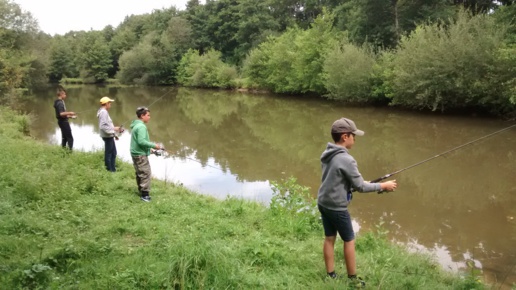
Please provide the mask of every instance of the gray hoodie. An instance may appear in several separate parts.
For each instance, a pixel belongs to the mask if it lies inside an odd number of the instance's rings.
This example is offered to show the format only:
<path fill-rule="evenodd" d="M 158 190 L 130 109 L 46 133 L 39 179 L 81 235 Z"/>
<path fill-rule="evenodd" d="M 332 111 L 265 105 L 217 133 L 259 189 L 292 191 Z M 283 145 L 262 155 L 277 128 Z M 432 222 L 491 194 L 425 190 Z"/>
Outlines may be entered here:
<path fill-rule="evenodd" d="M 379 183 L 370 183 L 364 181 L 358 169 L 355 159 L 349 154 L 347 149 L 341 146 L 329 142 L 326 149 L 322 154 L 321 158 L 322 168 L 322 182 L 318 192 L 318 204 L 323 207 L 331 210 L 340 211 L 346 211 L 349 203 L 347 196 L 353 189 L 360 192 L 367 192 L 378 191 L 382 188 Z"/>
<path fill-rule="evenodd" d="M 97 115 L 99 122 L 100 136 L 103 138 L 115 137 L 115 131 L 113 123 L 111 119 L 107 110 L 103 107 L 102 107 L 98 110 Z"/>

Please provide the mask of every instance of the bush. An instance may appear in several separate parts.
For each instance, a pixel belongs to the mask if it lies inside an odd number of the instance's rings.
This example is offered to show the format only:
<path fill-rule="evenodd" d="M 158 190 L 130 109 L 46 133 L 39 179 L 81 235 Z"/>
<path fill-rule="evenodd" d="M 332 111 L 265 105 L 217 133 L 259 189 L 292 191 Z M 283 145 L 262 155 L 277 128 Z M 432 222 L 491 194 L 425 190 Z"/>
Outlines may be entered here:
<path fill-rule="evenodd" d="M 323 66 L 324 74 L 325 86 L 329 93 L 329 97 L 333 99 L 349 101 L 366 102 L 371 99 L 373 69 L 376 63 L 372 52 L 365 47 L 358 47 L 349 43 L 345 43 L 330 49 Z"/>
<path fill-rule="evenodd" d="M 279 37 L 272 37 L 250 52 L 243 65 L 244 77 L 248 78 L 250 84 L 259 86 L 277 93 L 325 93 L 326 89 L 323 83 L 323 65 L 326 55 L 327 47 L 332 47 L 340 35 L 332 30 L 333 15 L 327 14 L 318 17 L 313 23 L 311 28 L 307 30 L 296 28 L 289 29 Z"/>
<path fill-rule="evenodd" d="M 317 208 L 316 199 L 313 198 L 310 193 L 310 188 L 298 184 L 296 178 L 292 177 L 280 182 L 272 182 L 273 197 L 271 198 L 270 207 L 271 213 L 282 220 L 289 220 L 289 222 L 282 222 L 285 224 L 292 224 L 292 229 L 298 238 L 302 238 L 314 229 L 319 229 L 321 224 L 319 212 Z"/>
<path fill-rule="evenodd" d="M 178 70 L 178 82 L 185 86 L 215 88 L 230 88 L 235 86 L 238 75 L 236 68 L 224 63 L 221 59 L 221 53 L 214 50 L 210 50 L 206 53 L 200 56 L 198 51 L 190 49 L 181 59 Z"/>
<path fill-rule="evenodd" d="M 402 38 L 396 54 L 392 55 L 392 59 L 386 62 L 385 83 L 386 93 L 392 100 L 392 104 L 409 107 L 438 109 L 467 107 L 472 106 L 481 106 L 500 111 L 509 106 L 510 81 L 516 77 L 514 69 L 516 65 L 516 57 L 502 57 L 501 50 L 504 46 L 504 40 L 505 28 L 496 25 L 494 19 L 487 15 L 480 15 L 472 16 L 461 10 L 456 19 L 448 24 L 442 23 L 419 26 L 411 35 Z"/>

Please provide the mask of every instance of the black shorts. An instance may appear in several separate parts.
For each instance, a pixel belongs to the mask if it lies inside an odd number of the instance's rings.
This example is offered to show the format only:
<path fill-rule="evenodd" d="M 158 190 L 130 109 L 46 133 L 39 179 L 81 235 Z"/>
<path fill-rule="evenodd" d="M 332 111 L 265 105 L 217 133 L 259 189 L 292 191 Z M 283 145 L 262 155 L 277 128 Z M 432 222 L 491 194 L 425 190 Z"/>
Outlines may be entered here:
<path fill-rule="evenodd" d="M 333 211 L 318 205 L 319 210 L 321 214 L 325 235 L 328 237 L 332 236 L 336 236 L 337 231 L 344 242 L 348 242 L 354 240 L 355 236 L 352 225 L 350 216 L 348 211 Z"/>

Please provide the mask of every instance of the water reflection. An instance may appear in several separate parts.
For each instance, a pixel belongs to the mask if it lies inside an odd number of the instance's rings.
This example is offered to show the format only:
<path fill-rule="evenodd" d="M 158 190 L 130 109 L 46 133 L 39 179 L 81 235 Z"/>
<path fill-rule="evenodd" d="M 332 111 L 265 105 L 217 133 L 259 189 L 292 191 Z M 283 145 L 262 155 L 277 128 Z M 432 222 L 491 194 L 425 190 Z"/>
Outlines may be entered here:
<path fill-rule="evenodd" d="M 294 175 L 302 185 L 311 187 L 314 196 L 320 182 L 320 154 L 330 140 L 329 127 L 334 120 L 344 116 L 352 118 L 367 135 L 357 139 L 352 152 L 365 178 L 372 179 L 408 166 L 511 125 L 495 120 L 398 111 L 393 108 L 353 107 L 312 99 L 277 97 L 266 95 L 250 95 L 232 92 L 166 88 L 141 88 L 112 89 L 88 87 L 68 88 L 67 108 L 81 113 L 72 125 L 76 149 L 87 150 L 103 147 L 95 114 L 99 97 L 106 95 L 116 100 L 109 112 L 116 126 L 122 123 L 127 127 L 135 117 L 135 107 L 148 105 L 163 97 L 151 107 L 151 120 L 148 126 L 152 140 L 161 141 L 172 151 L 177 153 L 171 158 L 151 157 L 154 176 L 182 184 L 197 191 L 219 197 L 235 196 L 267 202 L 272 194 L 268 182 Z M 506 286 L 516 282 L 516 275 L 513 268 L 516 255 L 516 134 L 515 130 L 510 130 L 414 168 L 396 176 L 400 188 L 395 193 L 383 194 L 356 194 L 350 210 L 363 230 L 370 230 L 383 219 L 394 240 L 432 251 L 443 265 L 452 269 L 464 267 L 466 260 L 474 261 L 491 281 L 505 281 Z M 57 145 L 60 135 L 52 110 L 53 93 L 43 93 L 33 103 L 25 105 L 39 117 L 32 132 L 39 138 L 49 140 Z M 129 136 L 127 131 L 117 143 L 118 154 L 129 163 Z"/>
<path fill-rule="evenodd" d="M 186 187 L 197 192 L 214 196 L 221 199 L 228 197 L 232 197 L 243 198 L 256 201 L 267 205 L 272 195 L 270 184 L 268 181 L 258 181 L 252 182 L 238 181 L 235 175 L 229 170 L 221 167 L 216 163 L 214 158 L 210 158 L 204 162 L 196 161 L 195 153 L 188 156 L 182 157 L 165 157 L 150 155 L 149 159 L 154 177 L 165 181 L 183 184 Z M 103 150 L 104 146 L 104 142 L 93 125 L 72 123 L 71 126 L 75 141 L 75 145 L 74 150 L 85 151 L 94 151 Z M 118 157 L 125 162 L 132 163 L 130 152 L 130 143 L 131 135 L 127 130 L 120 137 L 116 142 Z M 61 135 L 60 129 L 57 127 L 47 140 L 52 144 L 60 145 Z"/>

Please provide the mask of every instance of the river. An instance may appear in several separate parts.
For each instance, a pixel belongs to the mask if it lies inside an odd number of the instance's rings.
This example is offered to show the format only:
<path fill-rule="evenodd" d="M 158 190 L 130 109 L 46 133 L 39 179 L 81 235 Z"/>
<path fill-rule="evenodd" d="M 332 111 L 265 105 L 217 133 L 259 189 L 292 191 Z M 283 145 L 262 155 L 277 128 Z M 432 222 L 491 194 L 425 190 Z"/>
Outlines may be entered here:
<path fill-rule="evenodd" d="M 512 125 L 501 120 L 471 116 L 454 116 L 416 111 L 405 111 L 392 107 L 351 106 L 319 99 L 222 91 L 163 87 L 117 88 L 90 86 L 68 87 L 67 109 L 78 113 L 78 118 L 70 121 L 77 151 L 103 150 L 103 142 L 99 136 L 96 114 L 99 99 L 105 95 L 115 100 L 109 113 L 116 126 L 122 124 L 127 128 L 135 116 L 136 106 L 149 106 L 152 118 L 148 124 L 151 140 L 161 142 L 174 154 L 167 158 L 151 156 L 152 171 L 157 178 L 182 184 L 191 190 L 221 198 L 231 196 L 254 200 L 267 204 L 272 194 L 270 182 L 293 176 L 316 196 L 321 174 L 319 157 L 331 138 L 329 131 L 333 121 L 344 116 L 353 120 L 366 135 L 358 138 L 350 152 L 358 162 L 360 171 L 366 180 L 371 180 L 411 165 Z M 483 278 L 497 287 L 509 289 L 516 279 L 516 128 L 512 128 L 398 174 L 394 177 L 398 183 L 398 189 L 390 194 L 356 193 L 350 211 L 360 231 L 373 230 L 382 221 L 392 240 L 408 245 L 411 250 L 432 253 L 443 267 L 450 270 L 467 270 L 469 265 L 482 270 Z M 31 134 L 37 138 L 58 145 L 61 137 L 53 111 L 54 90 L 36 93 L 36 99 L 19 104 L 27 111 L 32 112 L 35 118 Z M 130 134 L 128 129 L 116 143 L 119 157 L 130 163 L 129 145 Z"/>

